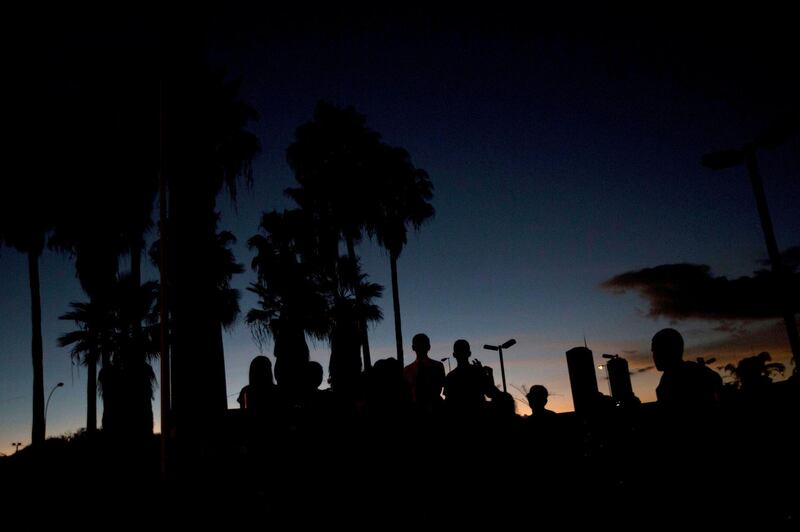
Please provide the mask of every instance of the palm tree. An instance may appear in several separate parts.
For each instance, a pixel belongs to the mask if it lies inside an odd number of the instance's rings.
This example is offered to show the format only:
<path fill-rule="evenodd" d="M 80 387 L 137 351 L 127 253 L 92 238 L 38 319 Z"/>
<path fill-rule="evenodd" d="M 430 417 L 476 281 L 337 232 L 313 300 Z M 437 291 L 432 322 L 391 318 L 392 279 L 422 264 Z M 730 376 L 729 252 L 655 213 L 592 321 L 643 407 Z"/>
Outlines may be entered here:
<path fill-rule="evenodd" d="M 92 189 L 103 190 L 97 182 L 98 176 L 86 175 L 81 181 L 75 182 L 66 196 L 74 207 L 74 212 L 59 215 L 54 232 L 48 244 L 53 249 L 68 253 L 75 258 L 76 275 L 83 290 L 90 300 L 83 307 L 73 308 L 73 312 L 92 312 L 88 315 L 77 314 L 79 318 L 98 318 L 84 324 L 93 323 L 98 332 L 109 325 L 101 318 L 103 313 L 111 312 L 115 303 L 111 298 L 115 288 L 119 266 L 119 259 L 125 249 L 120 230 L 122 223 L 114 208 L 120 203 L 112 200 L 105 202 L 94 202 L 90 200 Z M 84 363 L 87 369 L 87 432 L 93 433 L 97 428 L 96 407 L 96 386 L 92 384 L 96 382 L 99 360 L 102 366 L 109 366 L 111 350 L 103 349 L 85 356 Z"/>
<path fill-rule="evenodd" d="M 151 281 L 143 283 L 131 273 L 119 277 L 113 295 L 115 303 L 117 356 L 113 359 L 110 368 L 119 386 L 119 420 L 109 419 L 116 427 L 118 435 L 140 443 L 153 432 L 153 418 L 152 401 L 156 379 L 150 362 L 159 356 L 159 340 L 160 326 L 157 302 L 160 291 L 158 283 Z M 101 371 L 101 387 L 104 394 L 104 405 L 107 386 L 102 381 L 103 371 Z M 104 429 L 106 426 L 106 413 L 104 408 Z"/>
<path fill-rule="evenodd" d="M 48 162 L 51 158 L 58 159 L 61 153 L 57 146 L 53 151 L 36 169 L 36 173 L 5 180 L 2 201 L 0 205 L 0 246 L 5 245 L 13 248 L 27 256 L 31 305 L 31 354 L 33 366 L 32 421 L 32 444 L 42 443 L 45 438 L 44 411 L 43 352 L 41 323 L 42 319 L 40 285 L 39 260 L 43 252 L 47 236 L 53 226 L 55 206 L 60 195 L 55 170 Z M 39 125 L 34 116 L 20 126 L 14 139 L 22 145 L 8 151 L 23 160 L 30 161 L 37 160 L 40 147 L 36 129 Z"/>
<path fill-rule="evenodd" d="M 74 360 L 85 365 L 96 365 L 98 360 L 102 361 L 99 390 L 104 400 L 103 428 L 117 436 L 138 436 L 152 433 L 152 401 L 155 376 L 148 362 L 158 355 L 158 317 L 155 308 L 158 291 L 158 283 L 151 282 L 140 284 L 132 275 L 128 274 L 117 279 L 107 294 L 101 298 L 97 297 L 86 303 L 71 303 L 72 310 L 59 318 L 74 321 L 78 329 L 62 335 L 58 341 L 61 347 L 72 346 L 71 353 Z M 87 394 L 89 399 L 87 417 L 97 415 L 94 406 L 98 387 L 95 379 L 96 371 L 90 371 L 87 386 Z M 93 426 L 88 419 L 87 426 Z"/>
<path fill-rule="evenodd" d="M 379 145 L 380 135 L 366 126 L 366 118 L 351 107 L 343 109 L 324 102 L 319 102 L 316 108 L 313 121 L 297 128 L 295 141 L 287 148 L 287 159 L 300 186 L 287 189 L 287 193 L 302 209 L 313 214 L 316 223 L 323 225 L 332 224 L 345 244 L 349 260 L 356 263 L 355 245 L 361 240 L 364 228 L 375 204 L 375 175 L 370 164 Z M 365 368 L 369 368 L 371 364 L 366 323 L 361 322 L 357 325 L 361 333 L 360 345 L 363 350 Z M 356 305 L 362 304 L 356 299 Z"/>
<path fill-rule="evenodd" d="M 215 308 L 218 279 L 214 261 L 202 260 L 197 257 L 213 257 L 218 244 L 216 229 L 216 196 L 226 186 L 232 199 L 236 197 L 238 177 L 243 177 L 248 184 L 252 179 L 251 160 L 260 148 L 256 137 L 244 129 L 248 122 L 257 118 L 255 111 L 237 98 L 238 83 L 226 81 L 221 73 L 211 72 L 184 50 L 173 50 L 164 65 L 163 76 L 163 169 L 169 190 L 168 254 L 171 260 L 167 273 L 171 298 L 172 400 L 176 426 L 185 426 L 190 434 L 189 440 L 206 437 L 209 419 L 217 419 L 227 408 L 225 372 L 220 315 Z"/>
<path fill-rule="evenodd" d="M 367 275 L 362 273 L 359 262 L 353 262 L 346 256 L 339 259 L 340 282 L 335 287 L 331 317 L 332 322 L 330 335 L 331 355 L 329 372 L 332 388 L 347 395 L 356 392 L 361 371 L 361 364 L 358 349 L 359 340 L 362 332 L 361 325 L 378 321 L 383 318 L 380 308 L 373 301 L 382 296 L 383 286 L 367 281 Z"/>
<path fill-rule="evenodd" d="M 240 313 L 239 301 L 241 296 L 239 290 L 231 287 L 230 283 L 234 275 L 244 273 L 244 266 L 236 261 L 233 251 L 229 248 L 238 241 L 231 231 L 221 231 L 216 234 L 217 244 L 212 255 L 213 268 L 216 273 L 215 307 L 219 318 L 221 327 L 226 330 L 232 329 L 238 318 Z"/>
<path fill-rule="evenodd" d="M 44 413 L 43 352 L 41 324 L 41 307 L 39 261 L 44 245 L 45 233 L 47 229 L 46 218 L 37 218 L 24 207 L 17 212 L 11 211 L 11 206 L 1 207 L 3 218 L 0 233 L 0 242 L 10 246 L 27 255 L 31 301 L 31 353 L 33 365 L 33 391 L 32 444 L 41 444 L 45 438 Z M 24 200 L 33 197 L 29 190 L 22 194 L 11 193 L 7 195 L 24 206 Z"/>
<path fill-rule="evenodd" d="M 397 264 L 398 259 L 407 242 L 407 231 L 409 226 L 418 231 L 422 224 L 433 217 L 435 213 L 434 207 L 429 203 L 432 198 L 433 186 L 428 175 L 424 170 L 414 167 L 406 150 L 382 145 L 377 160 L 381 178 L 380 183 L 381 188 L 378 202 L 379 210 L 376 216 L 372 216 L 368 221 L 368 233 L 376 237 L 378 242 L 389 252 L 397 353 L 398 361 L 403 365 L 403 354 Z"/>
<path fill-rule="evenodd" d="M 101 305 L 98 300 L 86 302 L 74 302 L 70 303 L 71 310 L 58 319 L 74 321 L 78 329 L 64 334 L 58 338 L 58 346 L 63 347 L 72 346 L 70 353 L 73 361 L 87 367 L 87 417 L 86 426 L 89 433 L 96 431 L 97 423 L 97 409 L 96 396 L 98 391 L 97 382 L 97 368 L 101 355 L 110 353 L 113 349 L 111 341 L 110 309 Z"/>
<path fill-rule="evenodd" d="M 32 422 L 32 442 L 37 445 L 45 440 L 44 412 L 43 353 L 41 322 L 42 318 L 39 262 L 48 236 L 57 218 L 56 209 L 62 206 L 71 140 L 68 116 L 69 106 L 64 105 L 63 94 L 66 84 L 50 78 L 59 65 L 52 55 L 48 55 L 46 46 L 37 47 L 11 57 L 5 71 L 16 81 L 7 87 L 8 91 L 4 98 L 3 116 L 6 130 L 14 133 L 6 137 L 6 149 L 9 159 L 24 170 L 15 177 L 4 175 L 2 197 L 0 201 L 0 246 L 6 245 L 27 256 L 31 305 L 31 354 L 33 366 Z"/>
<path fill-rule="evenodd" d="M 51 248 L 68 253 L 75 258 L 76 274 L 92 305 L 102 307 L 110 304 L 105 300 L 116 284 L 120 257 L 129 253 L 132 284 L 141 284 L 141 250 L 145 235 L 151 225 L 151 215 L 157 182 L 158 140 L 158 85 L 152 81 L 155 77 L 147 61 L 128 52 L 117 54 L 115 65 L 98 76 L 94 56 L 79 60 L 73 67 L 77 75 L 70 73 L 70 78 L 75 86 L 67 95 L 64 107 L 75 110 L 66 118 L 71 148 L 62 172 L 66 174 L 63 204 L 57 215 L 54 233 L 49 242 Z M 87 432 L 96 431 L 96 393 L 92 393 L 87 408 Z M 90 355 L 87 359 L 88 383 L 96 379 L 96 357 Z M 143 334 L 140 323 L 133 323 L 134 336 L 139 337 Z"/>
<path fill-rule="evenodd" d="M 316 235 L 311 221 L 305 212 L 295 209 L 281 213 L 274 211 L 264 214 L 260 224 L 261 234 L 253 236 L 248 242 L 248 246 L 257 252 L 252 262 L 252 267 L 259 279 L 247 289 L 258 296 L 258 307 L 250 310 L 246 320 L 259 344 L 269 337 L 274 339 L 274 354 L 276 358 L 276 376 L 280 385 L 290 389 L 300 384 L 309 355 L 305 334 L 317 339 L 323 339 L 328 335 L 330 328 L 328 313 L 329 302 L 326 293 L 327 278 L 319 249 L 325 247 L 316 245 L 323 240 Z"/>
<path fill-rule="evenodd" d="M 216 233 L 215 239 L 216 243 L 212 251 L 209 263 L 214 273 L 215 290 L 214 295 L 214 312 L 219 320 L 222 329 L 229 330 L 235 325 L 240 313 L 239 302 L 241 295 L 239 290 L 231 287 L 230 283 L 234 275 L 244 273 L 244 266 L 237 261 L 230 247 L 238 241 L 232 232 L 224 230 Z M 156 239 L 152 244 L 148 253 L 152 265 L 159 268 L 160 239 Z M 216 220 L 219 221 L 220 215 L 216 212 Z M 167 257 L 168 262 L 172 262 L 171 257 Z"/>

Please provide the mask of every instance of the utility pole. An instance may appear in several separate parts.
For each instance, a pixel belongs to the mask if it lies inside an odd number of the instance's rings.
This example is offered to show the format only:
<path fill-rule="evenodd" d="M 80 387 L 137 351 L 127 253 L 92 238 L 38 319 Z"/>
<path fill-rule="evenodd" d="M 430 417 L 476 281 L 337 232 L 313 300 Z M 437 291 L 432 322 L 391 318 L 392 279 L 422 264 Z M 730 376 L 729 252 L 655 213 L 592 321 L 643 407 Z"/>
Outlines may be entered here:
<path fill-rule="evenodd" d="M 742 148 L 720 151 L 707 154 L 702 158 L 702 165 L 715 170 L 723 169 L 745 164 L 753 190 L 770 261 L 772 272 L 781 287 L 778 294 L 781 314 L 784 321 L 795 366 L 796 373 L 800 362 L 800 336 L 794 314 L 789 273 L 783 265 L 775 236 L 758 165 L 756 152 L 758 148 L 772 149 L 783 143 L 800 129 L 800 118 L 793 116 L 772 128 L 757 138 L 755 142 L 745 144 Z"/>

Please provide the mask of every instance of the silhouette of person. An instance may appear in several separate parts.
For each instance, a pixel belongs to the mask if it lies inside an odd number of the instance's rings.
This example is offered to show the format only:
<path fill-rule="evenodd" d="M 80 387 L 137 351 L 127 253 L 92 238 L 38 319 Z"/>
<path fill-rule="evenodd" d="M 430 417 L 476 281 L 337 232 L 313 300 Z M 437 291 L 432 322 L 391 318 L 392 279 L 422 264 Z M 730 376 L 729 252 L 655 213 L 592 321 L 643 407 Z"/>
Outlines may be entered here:
<path fill-rule="evenodd" d="M 556 412 L 545 408 L 548 402 L 549 392 L 545 386 L 536 384 L 531 386 L 527 393 L 526 398 L 531 409 L 531 414 L 525 421 L 525 427 L 530 438 L 528 446 L 533 455 L 546 456 L 547 460 L 541 461 L 540 467 L 545 474 L 554 475 L 567 455 L 568 439 L 564 433 L 564 425 Z"/>
<path fill-rule="evenodd" d="M 446 375 L 444 388 L 445 403 L 450 413 L 458 417 L 475 415 L 480 413 L 485 406 L 485 396 L 489 391 L 488 375 L 480 365 L 470 364 L 469 359 L 471 354 L 470 344 L 465 339 L 458 339 L 453 346 L 453 355 L 457 362 L 457 367 Z"/>
<path fill-rule="evenodd" d="M 657 402 L 663 415 L 657 417 L 659 424 L 652 428 L 650 452 L 658 458 L 651 492 L 648 499 L 661 506 L 674 496 L 674 486 L 691 477 L 695 487 L 718 498 L 725 488 L 724 477 L 719 469 L 712 466 L 698 449 L 718 449 L 724 440 L 716 410 L 721 390 L 721 380 L 716 372 L 701 363 L 683 360 L 684 341 L 678 330 L 666 328 L 657 332 L 652 339 L 651 349 L 656 369 L 663 373 L 656 389 Z M 689 516 L 686 508 L 677 505 L 663 516 L 668 524 L 684 523 Z M 700 519 L 715 521 L 716 516 L 692 509 L 691 517 L 699 526 L 704 526 Z"/>
<path fill-rule="evenodd" d="M 258 416 L 264 415 L 268 410 L 274 406 L 276 389 L 273 380 L 272 363 L 266 356 L 258 355 L 251 361 L 249 369 L 249 383 L 243 387 L 237 400 L 241 408 L 248 411 L 251 415 Z"/>
<path fill-rule="evenodd" d="M 414 336 L 412 340 L 412 349 L 416 354 L 416 360 L 404 368 L 403 374 L 409 389 L 413 403 L 423 410 L 430 411 L 437 409 L 442 402 L 441 394 L 444 386 L 445 378 L 444 365 L 440 362 L 429 358 L 428 353 L 430 349 L 430 341 L 427 335 L 420 333 Z"/>
<path fill-rule="evenodd" d="M 282 406 L 284 410 L 285 420 L 290 430 L 297 430 L 305 434 L 310 434 L 322 431 L 323 425 L 330 415 L 329 408 L 329 392 L 318 389 L 324 379 L 324 371 L 322 365 L 315 361 L 308 361 L 305 365 L 305 369 L 301 388 L 297 389 L 295 397 L 282 397 Z"/>
<path fill-rule="evenodd" d="M 657 399 L 659 404 L 672 409 L 688 410 L 693 409 L 703 409 L 714 405 L 718 401 L 721 390 L 721 380 L 718 374 L 706 366 L 693 361 L 683 361 L 684 342 L 682 336 L 677 330 L 670 328 L 665 328 L 656 333 L 652 340 L 651 348 L 656 369 L 662 372 L 661 378 L 656 390 Z"/>
<path fill-rule="evenodd" d="M 389 431 L 402 428 L 399 426 L 404 424 L 410 404 L 410 397 L 403 375 L 403 369 L 399 361 L 395 358 L 384 358 L 376 361 L 372 367 L 368 375 L 366 404 L 364 413 L 368 424 L 380 430 Z"/>
<path fill-rule="evenodd" d="M 545 408 L 548 401 L 549 393 L 546 387 L 542 385 L 532 385 L 526 396 L 529 405 L 532 411 L 531 417 L 538 419 L 550 419 L 558 415 L 553 411 Z"/>

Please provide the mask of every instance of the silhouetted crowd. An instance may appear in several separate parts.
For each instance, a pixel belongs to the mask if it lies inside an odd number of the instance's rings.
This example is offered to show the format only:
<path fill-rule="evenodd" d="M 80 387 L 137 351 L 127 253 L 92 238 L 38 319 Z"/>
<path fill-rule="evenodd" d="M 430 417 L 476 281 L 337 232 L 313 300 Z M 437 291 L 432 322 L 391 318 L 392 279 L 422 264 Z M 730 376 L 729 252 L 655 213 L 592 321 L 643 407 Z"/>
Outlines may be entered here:
<path fill-rule="evenodd" d="M 798 437 L 796 431 L 798 392 L 796 377 L 777 383 L 759 377 L 763 356 L 742 362 L 739 389 L 724 388 L 718 374 L 700 362 L 683 360 L 683 339 L 677 331 L 665 328 L 652 338 L 653 360 L 661 374 L 656 403 L 643 404 L 634 398 L 615 399 L 599 393 L 575 412 L 557 414 L 547 409 L 548 391 L 543 385 L 531 385 L 526 396 L 532 414 L 518 417 L 514 398 L 496 387 L 491 369 L 471 359 L 470 343 L 460 338 L 452 348 L 457 365 L 447 374 L 442 363 L 429 357 L 430 341 L 424 333 L 415 335 L 411 344 L 417 358 L 403 369 L 397 358 L 380 359 L 351 386 L 322 389 L 323 367 L 308 361 L 303 374 L 286 385 L 268 357 L 258 356 L 251 361 L 248 384 L 239 393 L 240 409 L 229 410 L 222 424 L 209 424 L 208 448 L 191 456 L 173 448 L 166 477 L 158 473 L 158 440 L 140 457 L 132 449 L 108 446 L 89 439 L 68 453 L 64 447 L 17 460 L 0 470 L 7 484 L 34 492 L 53 478 L 67 478 L 49 500 L 72 504 L 87 497 L 114 517 L 136 515 L 144 501 L 171 526 L 222 518 L 233 527 L 239 522 L 302 529 L 307 526 L 346 526 L 350 528 L 505 526 L 514 523 L 637 527 L 670 527 L 791 529 L 799 514 L 796 493 Z"/>
<path fill-rule="evenodd" d="M 377 360 L 356 388 L 342 394 L 335 388 L 321 390 L 322 366 L 309 361 L 306 386 L 287 393 L 274 383 L 269 358 L 256 356 L 251 365 L 249 383 L 238 396 L 241 408 L 233 425 L 241 429 L 231 453 L 237 463 L 228 468 L 251 506 L 290 520 L 314 520 L 321 514 L 347 523 L 354 515 L 391 516 L 394 522 L 466 523 L 474 511 L 485 516 L 537 516 L 575 525 L 587 522 L 720 525 L 724 523 L 782 523 L 796 516 L 796 503 L 780 487 L 780 479 L 797 471 L 796 466 L 775 469 L 764 466 L 770 460 L 788 461 L 797 439 L 787 427 L 798 395 L 793 380 L 764 387 L 760 392 L 725 394 L 720 376 L 702 363 L 683 360 L 683 339 L 675 329 L 665 329 L 653 336 L 653 359 L 662 376 L 657 389 L 657 403 L 642 405 L 636 398 L 620 401 L 598 393 L 596 402 L 575 413 L 558 414 L 546 409 L 548 390 L 542 385 L 532 385 L 526 395 L 532 414 L 518 417 L 514 398 L 496 387 L 491 369 L 472 360 L 469 342 L 457 339 L 452 349 L 457 365 L 447 374 L 442 362 L 429 358 L 430 342 L 425 334 L 414 335 L 412 346 L 417 358 L 403 369 L 395 358 Z M 608 513 L 585 514 L 598 501 L 608 505 Z M 747 501 L 732 511 L 729 504 L 736 499 Z M 307 513 L 308 502 L 313 501 L 316 511 Z"/>

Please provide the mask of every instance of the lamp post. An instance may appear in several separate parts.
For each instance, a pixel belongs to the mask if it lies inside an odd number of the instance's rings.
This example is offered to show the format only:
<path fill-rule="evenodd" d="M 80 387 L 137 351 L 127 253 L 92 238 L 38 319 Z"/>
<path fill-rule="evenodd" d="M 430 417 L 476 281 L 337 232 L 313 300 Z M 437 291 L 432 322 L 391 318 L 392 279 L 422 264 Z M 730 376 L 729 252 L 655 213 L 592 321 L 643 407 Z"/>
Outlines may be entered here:
<path fill-rule="evenodd" d="M 501 370 L 501 374 L 503 386 L 503 390 L 506 394 L 507 392 L 506 380 L 504 368 L 504 363 L 502 350 L 510 347 L 516 344 L 516 339 L 511 339 L 500 345 L 494 346 L 486 344 L 483 347 L 488 350 L 498 351 L 499 355 L 500 364 Z"/>
<path fill-rule="evenodd" d="M 57 388 L 65 386 L 63 382 L 58 382 L 51 390 L 48 396 L 44 413 L 45 431 L 44 431 L 46 436 L 46 423 L 47 413 L 49 405 L 50 400 L 54 392 Z"/>
<path fill-rule="evenodd" d="M 702 164 L 708 168 L 715 170 L 730 168 L 742 164 L 746 165 L 755 197 L 773 274 L 784 287 L 780 296 L 781 312 L 787 331 L 790 346 L 795 364 L 795 372 L 800 361 L 800 337 L 790 301 L 788 276 L 782 262 L 766 200 L 764 189 L 758 166 L 756 151 L 759 148 L 773 149 L 785 141 L 800 128 L 800 119 L 793 117 L 771 129 L 757 138 L 755 142 L 749 143 L 738 149 L 725 150 L 707 154 L 702 157 Z"/>
<path fill-rule="evenodd" d="M 440 359 L 442 363 L 446 361 L 448 366 L 448 374 L 451 370 L 450 357 L 444 357 Z"/>

